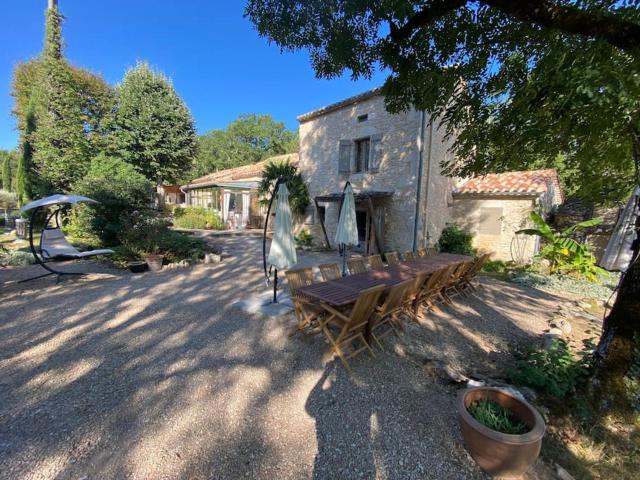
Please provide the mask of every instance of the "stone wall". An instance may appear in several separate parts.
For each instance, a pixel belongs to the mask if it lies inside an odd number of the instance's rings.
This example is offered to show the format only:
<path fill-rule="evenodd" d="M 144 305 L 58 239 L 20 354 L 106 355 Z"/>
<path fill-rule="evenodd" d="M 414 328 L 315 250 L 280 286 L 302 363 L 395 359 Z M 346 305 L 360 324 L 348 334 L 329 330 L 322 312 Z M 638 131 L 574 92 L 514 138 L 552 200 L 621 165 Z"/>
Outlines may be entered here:
<path fill-rule="evenodd" d="M 377 200 L 376 216 L 384 233 L 385 249 L 404 251 L 412 248 L 413 239 L 418 169 L 421 140 L 421 113 L 414 110 L 395 115 L 390 114 L 385 110 L 383 96 L 377 95 L 312 118 L 300 121 L 300 170 L 308 184 L 310 197 L 341 192 L 348 179 L 356 191 L 367 190 L 394 191 L 391 198 Z M 424 214 L 428 209 L 431 213 L 425 225 L 423 217 L 419 223 L 419 245 L 424 243 L 423 236 L 428 232 L 431 237 L 437 238 L 448 214 L 449 197 L 451 189 L 448 180 L 441 176 L 439 164 L 446 149 L 442 142 L 442 133 L 434 129 L 432 141 L 431 170 L 428 204 L 425 195 L 426 176 L 428 172 L 426 151 L 424 159 L 423 180 L 420 211 Z M 340 173 L 339 168 L 340 143 L 367 137 L 380 138 L 375 150 L 377 171 L 361 173 Z M 339 203 L 321 203 L 325 208 L 325 222 L 329 239 L 333 243 L 338 217 Z M 316 239 L 321 241 L 323 237 L 317 212 L 312 204 L 305 223 Z M 358 116 L 367 115 L 367 121 L 359 121 Z M 428 142 L 428 131 L 427 127 L 424 141 Z"/>
<path fill-rule="evenodd" d="M 516 231 L 529 227 L 529 212 L 536 208 L 536 199 L 528 197 L 475 197 L 456 195 L 453 202 L 452 217 L 452 222 L 468 230 L 474 234 L 474 247 L 481 252 L 488 252 L 492 254 L 492 259 L 505 261 L 518 260 L 526 262 L 530 261 L 536 253 L 538 242 L 537 237 L 521 235 L 514 239 Z"/>

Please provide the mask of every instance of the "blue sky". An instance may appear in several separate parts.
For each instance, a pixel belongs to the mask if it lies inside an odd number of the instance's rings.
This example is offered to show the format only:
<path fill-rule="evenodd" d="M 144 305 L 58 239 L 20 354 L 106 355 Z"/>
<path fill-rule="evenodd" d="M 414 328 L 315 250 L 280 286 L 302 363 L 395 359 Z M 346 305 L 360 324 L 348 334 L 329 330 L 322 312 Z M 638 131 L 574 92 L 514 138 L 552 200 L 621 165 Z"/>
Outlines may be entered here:
<path fill-rule="evenodd" d="M 66 18 L 63 27 L 66 57 L 74 64 L 100 74 L 111 84 L 119 82 L 125 71 L 139 60 L 146 60 L 173 79 L 175 87 L 192 111 L 199 132 L 224 127 L 241 113 L 269 113 L 292 129 L 297 127 L 295 116 L 379 85 L 383 82 L 385 76 L 378 72 L 371 80 L 351 81 L 348 74 L 338 79 L 316 80 L 305 52 L 281 53 L 278 47 L 259 37 L 248 20 L 243 17 L 244 1 L 202 0 L 117 0 L 97 1 L 59 0 L 60 10 Z M 3 27 L 0 32 L 0 148 L 14 148 L 18 143 L 14 120 L 10 113 L 12 105 L 10 90 L 12 72 L 17 62 L 37 56 L 42 46 L 46 0 L 20 0 L 3 4 Z"/>

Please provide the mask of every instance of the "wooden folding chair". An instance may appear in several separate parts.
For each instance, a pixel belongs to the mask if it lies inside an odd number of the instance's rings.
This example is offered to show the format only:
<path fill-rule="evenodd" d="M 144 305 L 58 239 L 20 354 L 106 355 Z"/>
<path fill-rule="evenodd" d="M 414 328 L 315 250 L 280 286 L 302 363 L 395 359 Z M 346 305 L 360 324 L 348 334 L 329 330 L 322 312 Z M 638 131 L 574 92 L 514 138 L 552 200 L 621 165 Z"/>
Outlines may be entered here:
<path fill-rule="evenodd" d="M 394 252 L 388 252 L 383 255 L 385 255 L 385 259 L 388 265 L 391 266 L 399 264 L 400 262 L 399 254 L 397 252 L 393 251 Z"/>
<path fill-rule="evenodd" d="M 353 257 L 347 259 L 347 264 L 350 274 L 366 273 L 367 269 L 366 264 L 364 258 L 360 257 Z"/>
<path fill-rule="evenodd" d="M 378 254 L 374 254 L 376 255 L 371 255 L 367 257 L 367 260 L 369 268 L 373 270 L 380 269 L 384 268 L 384 264 L 383 264 L 381 256 Z"/>
<path fill-rule="evenodd" d="M 319 323 L 321 328 L 331 346 L 326 355 L 337 355 L 350 373 L 352 373 L 348 360 L 354 357 L 363 351 L 368 350 L 371 355 L 376 356 L 365 338 L 365 335 L 369 320 L 377 305 L 381 294 L 385 288 L 384 284 L 361 291 L 351 311 L 347 314 L 341 312 L 326 304 L 321 306 L 329 313 L 329 317 Z M 338 329 L 333 333 L 331 327 Z M 357 345 L 358 341 L 361 345 Z"/>
<path fill-rule="evenodd" d="M 412 261 L 416 258 L 416 254 L 412 251 L 408 251 L 403 254 L 404 261 Z"/>
<path fill-rule="evenodd" d="M 476 259 L 472 266 L 463 274 L 458 282 L 457 288 L 464 294 L 468 293 L 470 290 L 473 291 L 477 288 L 474 284 L 474 280 L 476 280 L 478 272 L 482 269 L 483 265 L 489 260 L 490 254 L 487 253 L 482 255 Z"/>
<path fill-rule="evenodd" d="M 409 282 L 411 282 L 407 288 L 405 297 L 403 301 L 403 310 L 409 317 L 417 321 L 417 311 L 420 300 L 420 295 L 425 285 L 425 283 L 433 275 L 428 273 L 421 273 L 414 279 Z M 399 325 L 403 331 L 401 322 Z"/>
<path fill-rule="evenodd" d="M 323 281 L 335 280 L 336 279 L 341 278 L 341 271 L 338 263 L 332 263 L 330 264 L 322 264 L 318 266 Z"/>
<path fill-rule="evenodd" d="M 312 324 L 324 313 L 322 308 L 317 304 L 310 301 L 299 295 L 296 291 L 301 287 L 310 285 L 314 282 L 313 267 L 308 267 L 294 270 L 289 270 L 285 273 L 288 283 L 295 314 L 298 322 L 298 329 L 302 329 Z"/>
<path fill-rule="evenodd" d="M 422 258 L 427 256 L 426 253 L 426 248 L 421 248 L 416 251 L 416 255 L 418 258 Z"/>
<path fill-rule="evenodd" d="M 371 321 L 371 336 L 379 347 L 384 350 L 381 339 L 391 333 L 398 335 L 398 329 L 403 329 L 401 323 L 400 317 L 404 312 L 405 301 L 407 297 L 407 292 L 415 282 L 415 279 L 410 279 L 391 287 L 384 299 L 383 303 L 376 309 Z"/>
<path fill-rule="evenodd" d="M 417 300 L 414 311 L 415 315 L 419 318 L 419 308 L 421 305 L 425 306 L 429 311 L 437 308 L 436 303 L 450 303 L 450 300 L 445 296 L 443 292 L 447 285 L 453 272 L 459 266 L 455 264 L 440 269 L 435 272 L 426 280 Z"/>
<path fill-rule="evenodd" d="M 461 281 L 464 276 L 469 269 L 473 267 L 475 260 L 471 260 L 458 264 L 457 266 L 453 271 L 450 277 L 448 283 L 444 287 L 442 292 L 445 297 L 451 302 L 453 297 L 462 293 L 459 287 Z"/>
<path fill-rule="evenodd" d="M 438 253 L 436 248 L 434 247 L 429 247 L 425 249 L 425 256 L 427 257 L 435 255 Z"/>

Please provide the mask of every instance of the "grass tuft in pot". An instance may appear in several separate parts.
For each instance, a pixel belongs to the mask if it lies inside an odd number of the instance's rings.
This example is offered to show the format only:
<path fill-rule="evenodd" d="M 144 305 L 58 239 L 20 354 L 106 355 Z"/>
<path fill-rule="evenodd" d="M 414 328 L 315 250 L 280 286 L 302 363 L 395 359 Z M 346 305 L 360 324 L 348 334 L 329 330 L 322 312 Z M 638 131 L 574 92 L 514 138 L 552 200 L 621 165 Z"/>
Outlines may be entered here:
<path fill-rule="evenodd" d="M 508 434 L 519 435 L 529 432 L 530 428 L 515 416 L 509 409 L 487 399 L 482 399 L 470 405 L 467 409 L 471 416 L 477 421 L 488 428 L 498 432 Z"/>

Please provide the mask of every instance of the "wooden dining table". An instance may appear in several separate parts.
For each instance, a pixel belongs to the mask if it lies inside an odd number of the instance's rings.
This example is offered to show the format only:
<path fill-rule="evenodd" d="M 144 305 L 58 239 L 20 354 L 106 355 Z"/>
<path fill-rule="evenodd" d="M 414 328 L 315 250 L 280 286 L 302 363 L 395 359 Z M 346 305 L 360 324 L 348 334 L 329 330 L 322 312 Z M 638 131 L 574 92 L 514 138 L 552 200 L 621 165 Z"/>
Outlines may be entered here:
<path fill-rule="evenodd" d="M 386 267 L 323 282 L 316 283 L 297 289 L 297 294 L 311 301 L 317 302 L 340 308 L 355 302 L 362 291 L 375 286 L 382 285 L 388 288 L 404 281 L 412 279 L 423 273 L 432 273 L 441 268 L 469 261 L 474 258 L 469 256 L 443 253 L 427 257 L 418 258 L 414 260 L 402 262 L 396 265 Z"/>

